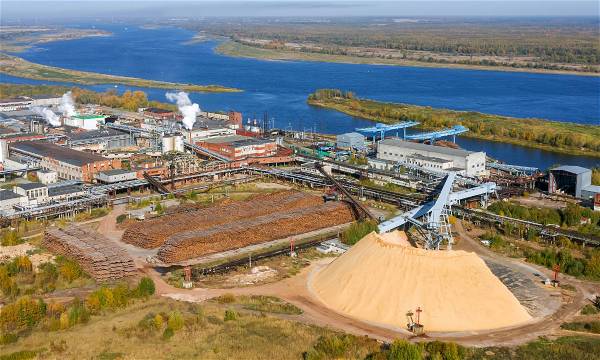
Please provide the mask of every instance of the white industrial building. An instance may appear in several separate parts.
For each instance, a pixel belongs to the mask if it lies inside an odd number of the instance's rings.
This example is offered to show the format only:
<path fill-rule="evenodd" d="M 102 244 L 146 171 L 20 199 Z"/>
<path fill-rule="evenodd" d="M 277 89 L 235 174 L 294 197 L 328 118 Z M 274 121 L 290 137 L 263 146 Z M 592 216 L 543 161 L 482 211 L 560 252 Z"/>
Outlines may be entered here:
<path fill-rule="evenodd" d="M 46 185 L 51 184 L 58 182 L 58 174 L 56 171 L 40 169 L 36 171 L 36 174 L 38 179 L 41 183 Z"/>
<path fill-rule="evenodd" d="M 396 138 L 392 138 L 379 141 L 377 149 L 377 159 L 390 162 L 417 166 L 438 171 L 454 171 L 469 176 L 480 176 L 486 174 L 486 154 L 483 152 L 473 152 L 464 150 L 404 141 Z"/>
<path fill-rule="evenodd" d="M 112 169 L 114 170 L 109 170 L 97 173 L 96 176 L 96 180 L 103 183 L 110 184 L 120 182 L 128 181 L 137 179 L 137 172 L 132 170 L 120 169 Z"/>
<path fill-rule="evenodd" d="M 13 190 L 16 194 L 27 197 L 29 203 L 43 203 L 48 201 L 48 190 L 47 186 L 41 183 L 35 183 L 24 183 L 18 184 L 13 186 Z"/>
<path fill-rule="evenodd" d="M 365 150 L 365 136 L 359 133 L 355 132 L 341 134 L 336 136 L 336 147 L 340 149 L 353 150 L 351 149 L 357 150 L 361 150 L 359 151 Z"/>
<path fill-rule="evenodd" d="M 27 203 L 27 198 L 12 191 L 8 190 L 0 190 L 0 214 L 4 215 L 8 215 L 14 212 L 14 207 L 16 206 L 23 205 Z"/>
<path fill-rule="evenodd" d="M 183 135 L 179 133 L 175 133 L 173 134 L 167 134 L 163 135 L 161 140 L 162 146 L 162 153 L 175 152 L 184 152 L 184 142 Z"/>

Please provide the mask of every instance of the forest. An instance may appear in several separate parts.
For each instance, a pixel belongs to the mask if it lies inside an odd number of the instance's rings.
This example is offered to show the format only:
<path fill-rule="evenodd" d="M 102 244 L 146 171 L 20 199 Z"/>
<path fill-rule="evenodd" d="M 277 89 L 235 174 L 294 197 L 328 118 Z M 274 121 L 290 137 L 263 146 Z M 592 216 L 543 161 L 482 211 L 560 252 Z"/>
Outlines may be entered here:
<path fill-rule="evenodd" d="M 367 18 L 352 21 L 336 19 L 320 22 L 284 21 L 268 21 L 225 22 L 213 21 L 189 24 L 189 28 L 227 37 L 242 43 L 260 47 L 277 48 L 287 44 L 286 49 L 299 51 L 341 55 L 355 55 L 357 47 L 365 50 L 358 56 L 385 57 L 385 53 L 378 53 L 377 49 L 398 50 L 401 58 L 421 61 L 492 66 L 501 66 L 560 70 L 566 69 L 565 64 L 579 64 L 577 71 L 600 72 L 600 47 L 597 20 L 581 19 L 576 20 L 562 19 L 456 19 L 412 19 L 405 21 L 386 18 L 371 19 Z M 263 44 L 246 40 L 266 40 Z"/>
<path fill-rule="evenodd" d="M 73 97 L 76 102 L 82 104 L 96 104 L 114 108 L 118 108 L 130 111 L 136 111 L 142 107 L 156 107 L 176 111 L 178 106 L 172 104 L 153 101 L 149 101 L 145 92 L 141 91 L 125 91 L 121 96 L 113 89 L 101 93 L 76 87 L 72 87 L 48 85 L 30 85 L 0 84 L 0 98 L 8 98 L 22 96 L 48 95 L 61 96 L 69 91 L 71 91 Z"/>
<path fill-rule="evenodd" d="M 436 130 L 461 125 L 465 126 L 470 130 L 461 136 L 479 138 L 494 141 L 510 143 L 552 151 L 573 154 L 600 156 L 600 127 L 571 123 L 550 121 L 538 119 L 524 119 L 473 112 L 458 111 L 406 104 L 396 103 L 387 103 L 358 98 L 354 93 L 342 91 L 338 89 L 319 89 L 308 96 L 308 104 L 333 109 L 355 116 L 383 123 L 395 123 L 411 120 L 419 122 L 419 129 Z"/>

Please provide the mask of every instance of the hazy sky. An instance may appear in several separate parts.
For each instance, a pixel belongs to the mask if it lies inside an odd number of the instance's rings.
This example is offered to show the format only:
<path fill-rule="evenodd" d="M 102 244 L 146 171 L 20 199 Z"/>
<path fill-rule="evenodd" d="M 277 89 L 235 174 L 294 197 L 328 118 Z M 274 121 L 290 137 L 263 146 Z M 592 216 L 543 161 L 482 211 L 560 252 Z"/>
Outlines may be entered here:
<path fill-rule="evenodd" d="M 114 1 L 81 0 L 75 1 L 24 0 L 0 0 L 0 22 L 7 23 L 15 20 L 30 21 L 88 19 L 122 18 L 151 19 L 180 18 L 196 18 L 208 16 L 327 16 L 492 16 L 599 16 L 599 1 L 560 1 L 552 0 L 530 1 L 510 0 L 506 1 L 489 0 L 467 1 L 441 0 L 401 1 L 349 1 L 345 0 L 311 1 L 269 0 L 250 1 L 228 0 L 215 1 L 203 0 L 177 1 L 144 0 Z"/>

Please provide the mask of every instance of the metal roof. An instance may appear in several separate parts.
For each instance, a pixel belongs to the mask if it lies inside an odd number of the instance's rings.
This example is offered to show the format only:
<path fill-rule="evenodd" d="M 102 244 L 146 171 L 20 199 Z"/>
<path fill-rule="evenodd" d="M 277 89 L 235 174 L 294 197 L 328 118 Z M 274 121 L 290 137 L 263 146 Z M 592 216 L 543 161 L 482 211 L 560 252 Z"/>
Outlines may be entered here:
<path fill-rule="evenodd" d="M 0 190 L 0 201 L 11 199 L 19 198 L 23 196 L 18 194 L 17 194 L 12 191 L 8 190 Z"/>
<path fill-rule="evenodd" d="M 71 141 L 78 141 L 92 139 L 99 139 L 109 137 L 114 137 L 116 136 L 129 135 L 125 132 L 110 128 L 105 128 L 103 129 L 80 132 L 75 133 L 75 132 L 71 133 L 67 135 Z"/>
<path fill-rule="evenodd" d="M 455 149 L 446 147 L 417 143 L 406 141 L 396 138 L 391 138 L 380 141 L 379 144 L 404 148 L 410 149 L 418 151 L 425 151 L 432 152 L 454 156 L 460 156 L 464 157 L 476 152 L 473 152 L 461 149 Z"/>
<path fill-rule="evenodd" d="M 551 171 L 562 171 L 567 172 L 578 175 L 581 174 L 588 172 L 591 172 L 591 169 L 588 169 L 583 167 L 571 165 L 562 165 L 564 166 L 559 166 L 555 168 L 551 169 Z"/>
<path fill-rule="evenodd" d="M 136 173 L 136 171 L 124 169 L 112 169 L 110 170 L 103 171 L 98 173 L 101 174 L 103 174 L 108 176 L 119 175 L 123 174 Z"/>
<path fill-rule="evenodd" d="M 81 166 L 96 162 L 107 161 L 108 159 L 98 155 L 75 150 L 43 141 L 24 141 L 11 144 L 10 147 L 15 150 L 36 156 L 41 157 L 53 158 L 53 159 L 76 166 Z"/>
<path fill-rule="evenodd" d="M 30 182 L 32 183 L 20 183 L 13 186 L 21 188 L 27 190 L 31 190 L 39 188 L 43 188 L 47 185 L 40 183 Z"/>

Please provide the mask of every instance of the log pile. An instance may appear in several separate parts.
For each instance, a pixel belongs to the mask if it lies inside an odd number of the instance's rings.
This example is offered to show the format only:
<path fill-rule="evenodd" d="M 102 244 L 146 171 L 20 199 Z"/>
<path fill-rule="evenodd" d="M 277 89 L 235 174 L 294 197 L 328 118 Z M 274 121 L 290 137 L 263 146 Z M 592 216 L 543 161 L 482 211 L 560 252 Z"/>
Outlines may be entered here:
<path fill-rule="evenodd" d="M 54 253 L 62 255 L 75 261 L 79 264 L 84 271 L 98 281 L 103 281 L 119 279 L 125 277 L 135 275 L 137 272 L 133 259 L 120 247 L 101 234 L 93 230 L 72 225 L 64 229 L 54 228 L 47 229 L 43 237 L 42 245 Z"/>
<path fill-rule="evenodd" d="M 297 191 L 285 191 L 276 193 L 256 195 L 244 201 L 225 201 L 212 206 L 194 210 L 175 213 L 139 222 L 131 226 L 125 231 L 122 240 L 127 243 L 147 249 L 159 247 L 170 237 L 176 234 L 189 231 L 196 231 L 222 224 L 228 224 L 240 220 L 280 212 L 322 204 L 322 198 Z"/>
<path fill-rule="evenodd" d="M 220 224 L 200 230 L 196 230 L 179 233 L 170 237 L 159 249 L 157 256 L 160 260 L 166 263 L 171 263 L 256 244 L 279 239 L 320 229 L 350 222 L 354 220 L 353 211 L 348 204 L 340 202 L 328 202 L 309 207 L 298 208 L 287 211 L 281 211 L 237 221 Z"/>

